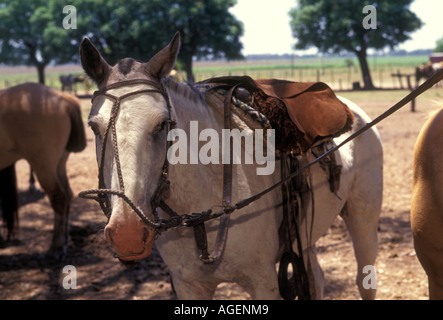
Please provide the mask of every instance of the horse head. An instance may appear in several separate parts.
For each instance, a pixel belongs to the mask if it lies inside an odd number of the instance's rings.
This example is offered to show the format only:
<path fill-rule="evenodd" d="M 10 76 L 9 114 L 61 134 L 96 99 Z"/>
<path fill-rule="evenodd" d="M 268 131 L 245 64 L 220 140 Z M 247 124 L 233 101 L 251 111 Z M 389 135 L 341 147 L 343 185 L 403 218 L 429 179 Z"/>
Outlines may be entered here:
<path fill-rule="evenodd" d="M 142 259 L 150 254 L 155 240 L 156 232 L 152 225 L 147 225 L 138 212 L 153 220 L 155 211 L 151 203 L 156 194 L 166 161 L 167 146 L 166 137 L 168 128 L 165 124 L 170 122 L 170 107 L 167 95 L 162 86 L 162 79 L 170 73 L 175 63 L 180 45 L 180 37 L 178 32 L 168 45 L 146 63 L 129 58 L 123 59 L 114 66 L 110 66 L 88 38 L 83 39 L 80 48 L 81 63 L 86 74 L 95 81 L 99 89 L 94 95 L 88 122 L 96 137 L 96 153 L 99 170 L 99 189 L 104 190 L 101 196 L 106 199 L 107 207 L 105 211 L 109 219 L 105 228 L 106 239 L 116 252 L 120 260 L 129 261 Z M 134 207 L 140 210 L 134 212 Z"/>

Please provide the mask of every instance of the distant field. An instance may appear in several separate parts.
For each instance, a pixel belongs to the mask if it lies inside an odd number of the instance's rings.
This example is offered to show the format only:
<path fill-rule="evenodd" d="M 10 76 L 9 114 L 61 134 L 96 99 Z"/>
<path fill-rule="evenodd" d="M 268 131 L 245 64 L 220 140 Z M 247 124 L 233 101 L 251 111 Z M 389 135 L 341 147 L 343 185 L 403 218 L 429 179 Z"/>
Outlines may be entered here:
<path fill-rule="evenodd" d="M 357 81 L 362 82 L 360 69 L 357 58 L 341 57 L 335 58 L 295 58 L 292 60 L 274 60 L 258 61 L 254 60 L 226 62 L 197 62 L 194 66 L 194 72 L 196 81 L 218 76 L 229 75 L 248 75 L 254 78 L 277 78 L 298 81 L 322 81 L 327 83 L 336 90 L 344 90 L 352 88 L 352 83 Z M 425 63 L 429 60 L 428 56 L 396 56 L 370 57 L 368 61 L 375 86 L 386 88 L 401 87 L 397 79 L 390 75 L 398 72 L 410 74 L 414 73 L 416 66 Z"/>
<path fill-rule="evenodd" d="M 254 78 L 277 78 L 298 81 L 322 81 L 327 83 L 336 90 L 346 90 L 352 88 L 352 83 L 357 81 L 361 82 L 361 74 L 357 58 L 342 57 L 326 58 L 317 57 L 303 58 L 296 57 L 291 60 L 251 60 L 227 62 L 223 61 L 194 62 L 194 74 L 197 82 L 212 77 L 230 75 L 248 75 Z M 368 62 L 370 66 L 373 81 L 376 86 L 385 88 L 400 87 L 398 80 L 390 75 L 399 71 L 403 73 L 413 73 L 416 66 L 428 61 L 428 56 L 385 56 L 383 57 L 369 57 Z M 6 87 L 25 82 L 37 82 L 37 73 L 35 67 L 0 67 L 0 87 Z M 69 65 L 65 66 L 50 66 L 46 68 L 46 85 L 60 89 L 59 76 L 69 74 L 78 75 L 84 73 L 79 65 Z M 79 85 L 78 91 L 85 91 L 84 86 Z M 180 74 L 183 79 L 184 74 Z"/>
<path fill-rule="evenodd" d="M 29 67 L 21 66 L 19 67 L 0 67 L 0 88 L 11 86 L 26 82 L 38 82 L 37 69 L 34 67 Z M 67 74 L 78 75 L 83 74 L 82 66 L 76 65 L 65 65 L 61 66 L 48 66 L 45 70 L 45 82 L 48 86 L 56 88 L 61 90 L 61 84 L 59 80 L 59 75 L 69 75 Z M 84 90 L 84 88 L 80 88 L 80 90 Z"/>

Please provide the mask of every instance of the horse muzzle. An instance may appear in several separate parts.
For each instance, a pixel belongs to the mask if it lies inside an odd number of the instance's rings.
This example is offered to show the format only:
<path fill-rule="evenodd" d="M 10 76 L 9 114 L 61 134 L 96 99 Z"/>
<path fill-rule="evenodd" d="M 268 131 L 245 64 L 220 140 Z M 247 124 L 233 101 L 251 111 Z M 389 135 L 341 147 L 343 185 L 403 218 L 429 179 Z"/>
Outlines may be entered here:
<path fill-rule="evenodd" d="M 105 236 L 108 242 L 116 252 L 116 257 L 123 261 L 131 261 L 140 260 L 149 256 L 152 250 L 155 238 L 155 231 L 141 223 L 131 224 L 128 223 L 124 224 L 119 224 L 111 221 L 105 228 Z"/>

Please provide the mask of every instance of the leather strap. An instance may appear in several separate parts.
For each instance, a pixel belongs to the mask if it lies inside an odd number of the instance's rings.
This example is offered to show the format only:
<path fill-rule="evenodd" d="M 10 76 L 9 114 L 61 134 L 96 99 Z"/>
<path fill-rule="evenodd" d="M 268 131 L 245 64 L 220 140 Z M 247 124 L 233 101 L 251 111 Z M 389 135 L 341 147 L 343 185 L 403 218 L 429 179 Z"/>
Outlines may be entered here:
<path fill-rule="evenodd" d="M 204 223 L 194 226 L 194 233 L 198 247 L 201 251 L 200 259 L 206 264 L 212 264 L 222 256 L 226 243 L 230 220 L 230 212 L 225 212 L 221 215 L 218 232 L 215 244 L 211 253 L 208 253 L 207 248 L 207 238 Z M 232 172 L 233 154 L 232 141 L 229 141 L 229 163 L 223 165 L 223 186 L 222 207 L 226 208 L 231 206 L 232 194 Z M 231 118 L 231 104 L 232 94 L 238 86 L 233 86 L 228 92 L 225 97 L 224 104 L 224 128 L 230 131 L 232 127 Z"/>

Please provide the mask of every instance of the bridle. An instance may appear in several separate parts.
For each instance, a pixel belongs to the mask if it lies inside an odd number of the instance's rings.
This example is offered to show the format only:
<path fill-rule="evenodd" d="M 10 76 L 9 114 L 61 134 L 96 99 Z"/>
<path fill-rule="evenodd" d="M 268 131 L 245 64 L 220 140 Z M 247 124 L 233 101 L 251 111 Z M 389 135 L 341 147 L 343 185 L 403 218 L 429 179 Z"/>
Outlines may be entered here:
<path fill-rule="evenodd" d="M 156 235 L 171 228 L 183 226 L 194 227 L 194 232 L 198 247 L 202 252 L 201 260 L 205 263 L 214 263 L 223 251 L 230 214 L 235 211 L 247 206 L 278 187 L 286 183 L 308 168 L 319 162 L 324 158 L 336 151 L 386 118 L 420 95 L 438 82 L 443 79 L 443 70 L 440 70 L 396 104 L 352 134 L 340 143 L 304 166 L 298 169 L 271 186 L 256 194 L 232 204 L 228 201 L 222 201 L 222 210 L 215 212 L 209 209 L 200 213 L 183 214 L 179 215 L 162 200 L 162 195 L 169 188 L 167 156 L 163 165 L 163 169 L 154 193 L 150 201 L 154 217 L 154 221 L 148 218 L 124 193 L 124 186 L 119 159 L 115 123 L 120 107 L 121 100 L 136 94 L 147 93 L 160 93 L 165 98 L 169 112 L 168 132 L 176 122 L 171 119 L 171 107 L 168 95 L 162 84 L 145 79 L 138 79 L 125 81 L 109 85 L 95 92 L 92 101 L 99 95 L 103 95 L 114 100 L 109 122 L 104 137 L 99 172 L 99 188 L 80 192 L 78 196 L 98 201 L 105 215 L 109 217 L 111 208 L 108 195 L 116 195 L 125 201 L 144 223 L 156 231 Z M 114 154 L 118 173 L 120 190 L 105 189 L 103 174 L 103 168 L 106 142 L 110 130 L 112 134 Z M 210 255 L 207 250 L 206 233 L 204 229 L 204 222 L 214 219 L 222 217 L 214 251 Z M 108 93 L 108 90 L 134 84 L 147 84 L 155 88 L 135 91 L 118 97 Z M 233 88 L 225 97 L 225 125 L 230 116 L 230 104 Z M 158 206 L 169 215 L 170 219 L 160 219 L 155 211 Z M 167 146 L 171 146 L 172 142 L 166 140 Z M 229 184 L 224 182 L 224 188 Z"/>
<path fill-rule="evenodd" d="M 119 156 L 116 128 L 116 122 L 122 100 L 136 94 L 151 93 L 159 93 L 165 98 L 170 118 L 166 121 L 168 133 L 176 123 L 171 117 L 171 105 L 167 92 L 162 84 L 146 79 L 133 79 L 112 84 L 95 91 L 92 98 L 92 103 L 97 96 L 102 95 L 114 100 L 106 130 L 103 137 L 99 169 L 99 184 L 98 189 L 85 190 L 79 193 L 79 197 L 98 201 L 103 212 L 109 219 L 111 214 L 111 205 L 108 195 L 114 195 L 119 197 L 128 204 L 144 223 L 155 231 L 156 237 L 163 231 L 180 226 L 193 227 L 197 246 L 202 252 L 200 259 L 205 263 L 210 264 L 215 262 L 222 254 L 225 246 L 229 221 L 230 213 L 235 210 L 231 205 L 232 181 L 232 160 L 229 165 L 224 165 L 223 180 L 223 198 L 222 203 L 223 211 L 213 214 L 211 209 L 205 212 L 179 215 L 163 201 L 162 196 L 169 187 L 170 183 L 168 179 L 168 165 L 167 152 L 172 143 L 166 137 L 166 154 L 161 174 L 154 192 L 150 200 L 154 220 L 152 220 L 143 213 L 125 193 L 125 189 Z M 104 181 L 104 161 L 108 136 L 111 131 L 112 144 L 119 183 L 119 190 L 106 189 Z M 204 222 L 221 216 L 219 231 L 214 249 L 209 253 L 207 249 L 207 240 Z M 117 97 L 107 92 L 108 90 L 135 84 L 146 84 L 155 88 L 134 91 Z M 230 127 L 230 103 L 225 103 L 225 126 Z M 169 215 L 171 219 L 160 219 L 156 210 L 159 207 Z"/>
<path fill-rule="evenodd" d="M 104 134 L 100 158 L 99 173 L 98 175 L 99 183 L 98 189 L 92 189 L 80 192 L 79 196 L 83 198 L 97 200 L 105 215 L 110 219 L 111 209 L 111 204 L 108 195 L 114 195 L 119 197 L 127 203 L 130 207 L 140 218 L 144 223 L 155 230 L 160 230 L 162 225 L 155 209 L 160 206 L 161 197 L 168 188 L 170 183 L 168 179 L 168 163 L 166 155 L 161 174 L 154 192 L 150 200 L 151 207 L 154 217 L 154 221 L 147 217 L 140 208 L 137 207 L 133 202 L 125 193 L 125 187 L 120 163 L 116 129 L 116 122 L 122 100 L 137 94 L 152 93 L 158 93 L 162 95 L 166 102 L 169 114 L 169 118 L 166 122 L 167 128 L 167 132 L 175 125 L 175 121 L 171 120 L 171 107 L 168 95 L 162 84 L 157 82 L 146 79 L 133 79 L 112 84 L 95 91 L 92 98 L 92 102 L 100 95 L 106 96 L 114 101 L 110 114 L 109 121 Z M 106 189 L 104 181 L 104 162 L 107 142 L 110 131 L 112 136 L 112 143 L 119 184 L 119 190 Z M 121 96 L 116 96 L 107 92 L 109 90 L 135 84 L 144 84 L 152 86 L 154 88 L 133 91 Z M 172 142 L 166 140 L 167 150 Z"/>

